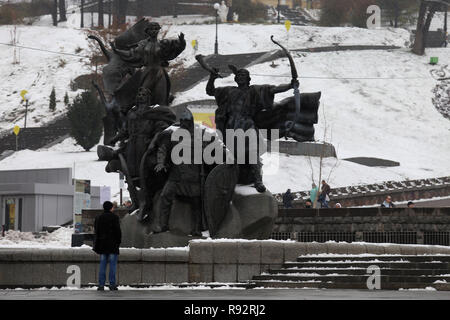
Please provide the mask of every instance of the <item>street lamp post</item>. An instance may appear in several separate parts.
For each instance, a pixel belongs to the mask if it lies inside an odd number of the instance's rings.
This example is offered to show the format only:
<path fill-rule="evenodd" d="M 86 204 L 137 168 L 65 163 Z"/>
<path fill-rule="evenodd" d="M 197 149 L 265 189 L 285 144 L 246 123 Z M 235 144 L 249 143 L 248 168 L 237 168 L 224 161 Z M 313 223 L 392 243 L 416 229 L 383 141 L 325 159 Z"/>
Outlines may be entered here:
<path fill-rule="evenodd" d="M 445 11 L 444 20 L 444 32 L 447 33 L 448 29 L 448 6 L 447 6 Z"/>
<path fill-rule="evenodd" d="M 214 50 L 214 54 L 218 54 L 218 11 L 220 7 L 221 6 L 217 3 L 214 4 L 214 8 L 216 11 L 216 18 L 215 16 L 216 30 L 215 43 Z"/>
<path fill-rule="evenodd" d="M 26 107 L 25 113 L 24 128 L 26 128 L 27 118 L 28 102 L 30 98 L 30 96 L 27 92 L 24 96 L 25 104 L 25 109 Z"/>
<path fill-rule="evenodd" d="M 278 0 L 277 9 L 278 13 L 277 11 L 277 22 L 279 25 L 280 21 L 280 0 Z"/>
<path fill-rule="evenodd" d="M 81 28 L 84 28 L 84 0 L 81 0 L 80 10 L 80 14 L 81 18 L 80 25 Z"/>

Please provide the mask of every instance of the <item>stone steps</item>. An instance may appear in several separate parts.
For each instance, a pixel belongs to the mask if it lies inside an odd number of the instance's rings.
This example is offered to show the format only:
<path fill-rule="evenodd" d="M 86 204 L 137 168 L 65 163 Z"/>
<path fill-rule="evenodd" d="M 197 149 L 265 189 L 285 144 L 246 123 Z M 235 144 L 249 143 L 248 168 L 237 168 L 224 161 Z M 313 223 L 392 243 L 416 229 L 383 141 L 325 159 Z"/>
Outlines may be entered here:
<path fill-rule="evenodd" d="M 253 281 L 253 283 L 248 286 L 249 289 L 265 287 L 263 288 L 305 288 L 328 289 L 351 289 L 368 290 L 366 282 L 344 283 L 331 283 L 309 282 L 303 282 L 305 283 L 297 282 L 269 281 Z M 439 284 L 430 285 L 429 283 L 420 283 L 416 282 L 412 283 L 383 283 L 382 281 L 380 290 L 388 290 L 411 289 L 423 289 L 431 287 L 440 290 L 448 290 L 446 286 L 442 286 Z"/>
<path fill-rule="evenodd" d="M 325 268 L 321 269 L 315 268 L 296 268 L 294 269 L 277 269 L 269 270 L 268 273 L 273 275 L 282 274 L 293 274 L 298 273 L 303 274 L 313 274 L 324 275 L 335 274 L 344 275 L 348 274 L 357 275 L 367 275 L 367 268 L 355 268 L 351 269 L 347 268 Z M 381 268 L 381 273 L 388 276 L 420 276 L 424 275 L 431 276 L 440 276 L 449 274 L 450 271 L 446 269 L 391 269 L 385 269 Z"/>
<path fill-rule="evenodd" d="M 379 278 L 381 289 L 388 290 L 393 290 L 417 288 L 422 289 L 430 287 L 440 290 L 449 290 L 450 276 L 450 255 L 345 255 L 313 256 L 298 256 L 295 262 L 286 262 L 279 268 L 270 269 L 258 276 L 254 276 L 248 284 L 249 288 L 263 287 L 268 288 L 317 288 L 340 289 L 368 289 L 368 282 L 373 283 L 374 270 L 367 270 L 371 266 L 379 267 Z"/>
<path fill-rule="evenodd" d="M 362 275 L 316 275 L 312 274 L 308 275 L 302 275 L 300 272 L 298 275 L 292 274 L 278 275 L 274 274 L 266 275 L 254 276 L 253 279 L 259 281 L 268 281 L 272 280 L 279 281 L 299 282 L 312 281 L 324 282 L 341 283 L 351 283 L 356 282 L 365 284 L 370 274 Z M 434 281 L 444 280 L 450 283 L 450 275 L 446 276 L 396 276 L 380 275 L 381 283 L 385 282 L 394 283 L 427 283 L 431 285 Z M 351 274 L 351 270 L 349 270 L 349 274 Z"/>
<path fill-rule="evenodd" d="M 450 262 L 450 255 L 386 255 L 382 256 L 378 255 L 351 256 L 350 259 L 348 255 L 334 255 L 332 256 L 317 256 L 319 257 L 311 256 L 312 257 L 304 256 L 299 257 L 295 260 L 298 262 L 307 262 L 311 261 L 315 262 L 338 261 L 344 261 L 348 260 L 353 261 L 362 261 L 360 262 L 377 260 L 382 261 L 389 261 L 424 262 L 438 261 L 445 262 Z"/>
<path fill-rule="evenodd" d="M 298 263 L 286 263 L 282 266 L 286 268 L 303 267 L 307 267 L 312 268 L 320 266 L 320 267 L 333 268 L 337 267 L 346 268 L 356 267 L 359 268 L 366 268 L 373 264 L 377 265 L 381 268 L 402 268 L 425 269 L 450 269 L 450 263 L 444 262 L 421 262 L 417 263 L 411 262 L 402 262 L 380 261 L 366 261 L 364 262 L 360 261 L 354 262 L 348 261 L 350 262 L 336 262 L 332 263 L 322 262 Z"/>

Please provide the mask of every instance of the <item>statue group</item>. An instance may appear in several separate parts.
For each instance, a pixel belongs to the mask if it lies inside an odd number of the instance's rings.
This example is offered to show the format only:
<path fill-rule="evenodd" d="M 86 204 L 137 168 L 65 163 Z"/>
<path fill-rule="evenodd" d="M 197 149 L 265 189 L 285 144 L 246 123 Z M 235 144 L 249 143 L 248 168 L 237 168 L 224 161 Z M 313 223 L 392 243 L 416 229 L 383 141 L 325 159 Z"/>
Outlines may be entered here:
<path fill-rule="evenodd" d="M 277 212 L 276 202 L 263 184 L 259 145 L 262 138 L 259 129 L 278 129 L 281 136 L 294 138 L 298 141 L 309 141 L 314 139 L 310 129 L 315 119 L 302 119 L 298 115 L 300 99 L 304 104 L 303 108 L 312 110 L 316 117 L 321 93 L 299 95 L 296 73 L 290 83 L 279 85 L 252 85 L 248 70 L 229 65 L 238 86 L 216 87 L 215 80 L 220 77 L 219 70 L 206 64 L 202 56 L 196 57 L 202 67 L 209 71 L 210 77 L 206 87 L 206 93 L 215 98 L 218 107 L 216 111 L 216 132 L 210 133 L 211 129 L 195 125 L 193 116 L 187 108 L 178 119 L 170 106 L 173 97 L 170 91 L 171 83 L 166 68 L 185 49 L 186 43 L 182 32 L 177 39 L 158 39 L 160 24 L 142 19 L 110 43 L 111 49 L 107 49 L 100 39 L 94 36 L 89 36 L 98 42 L 109 63 L 103 69 L 103 89 L 95 85 L 106 108 L 104 144 L 98 147 L 97 152 L 100 160 L 108 162 L 105 168 L 106 172 L 122 172 L 126 178 L 129 193 L 133 204 L 130 213 L 139 224 L 148 226 L 149 234 L 157 234 L 172 230 L 169 222 L 172 215 L 181 214 L 174 209 L 175 202 L 182 202 L 188 205 L 192 220 L 188 234 L 193 237 L 200 237 L 203 231 L 209 230 L 210 236 L 238 236 L 249 237 L 256 234 L 260 238 L 267 238 Z M 256 144 L 246 140 L 244 149 L 227 148 L 236 137 L 227 138 L 226 131 L 251 130 L 256 131 Z M 234 192 L 237 184 L 251 186 L 255 192 L 250 195 L 260 200 L 242 199 Z M 194 159 L 200 147 L 200 154 L 211 149 L 211 141 L 215 143 L 214 150 L 216 162 Z M 278 103 L 274 102 L 275 94 L 293 89 L 297 94 Z M 251 202 L 263 204 L 262 197 L 269 201 L 266 209 L 256 208 L 252 214 Z M 223 232 L 225 223 L 236 229 L 237 220 L 243 232 Z M 238 152 L 244 152 L 244 162 L 237 163 Z M 257 150 L 256 162 L 249 161 L 251 152 Z M 207 131 L 213 140 L 205 141 L 201 139 Z M 264 229 L 263 234 L 248 231 L 256 228 Z M 175 149 L 184 161 L 174 159 Z M 268 134 L 267 139 L 275 138 Z"/>

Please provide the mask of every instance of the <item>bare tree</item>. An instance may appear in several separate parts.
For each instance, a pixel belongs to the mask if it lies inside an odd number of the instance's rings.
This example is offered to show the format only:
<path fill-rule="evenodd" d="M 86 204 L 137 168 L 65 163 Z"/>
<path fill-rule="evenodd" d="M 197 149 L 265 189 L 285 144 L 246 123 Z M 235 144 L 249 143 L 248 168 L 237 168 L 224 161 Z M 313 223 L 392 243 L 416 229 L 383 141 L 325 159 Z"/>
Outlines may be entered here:
<path fill-rule="evenodd" d="M 51 12 L 52 18 L 53 26 L 57 26 L 58 21 L 57 18 L 58 4 L 58 0 L 54 0 L 52 10 L 52 14 Z"/>
<path fill-rule="evenodd" d="M 80 9 L 81 20 L 80 21 L 80 28 L 83 28 L 84 26 L 84 6 L 85 0 L 81 0 Z"/>
<path fill-rule="evenodd" d="M 19 64 L 20 62 L 20 49 L 17 48 L 17 44 L 19 39 L 19 35 L 17 31 L 17 26 L 15 25 L 13 29 L 10 32 L 11 39 L 11 43 L 14 49 L 13 50 L 13 64 Z M 19 51 L 19 55 L 18 53 Z"/>
<path fill-rule="evenodd" d="M 108 28 L 110 28 L 112 24 L 112 10 L 113 12 L 112 5 L 112 0 L 108 0 Z"/>
<path fill-rule="evenodd" d="M 425 47 L 428 33 L 430 26 L 432 20 L 436 11 L 442 8 L 444 5 L 447 6 L 450 4 L 450 0 L 422 0 L 419 11 L 419 16 L 417 24 L 415 40 L 413 47 L 412 52 L 418 55 L 424 55 L 425 51 Z"/>
<path fill-rule="evenodd" d="M 323 111 L 324 132 L 324 133 L 322 145 L 322 150 L 320 155 L 319 168 L 319 177 L 317 187 L 318 185 L 318 190 L 316 198 L 314 202 L 314 209 L 316 206 L 319 195 L 322 190 L 321 179 L 322 181 L 322 175 L 323 161 L 325 150 L 325 146 L 327 135 L 328 127 L 325 114 L 325 105 L 323 102 L 322 112 Z"/>
<path fill-rule="evenodd" d="M 104 5 L 103 0 L 98 0 L 98 26 L 99 28 L 103 28 L 104 26 Z"/>
<path fill-rule="evenodd" d="M 143 17 L 144 9 L 144 0 L 136 0 L 136 7 L 137 13 L 136 11 L 137 20 L 139 20 Z"/>
<path fill-rule="evenodd" d="M 67 21 L 66 12 L 66 5 L 65 0 L 59 0 L 59 21 L 62 22 Z"/>
<path fill-rule="evenodd" d="M 126 17 L 128 4 L 128 0 L 114 0 L 113 5 L 113 13 L 114 11 L 113 18 L 113 26 L 118 27 L 123 26 L 126 22 Z"/>
<path fill-rule="evenodd" d="M 312 161 L 312 157 L 308 155 L 308 160 L 311 173 L 311 182 L 317 185 L 318 191 L 313 203 L 313 208 L 317 208 L 317 203 L 318 197 L 321 191 L 321 185 L 322 177 L 325 171 L 324 168 L 325 148 L 328 141 L 332 142 L 332 132 L 331 130 L 328 138 L 329 125 L 328 125 L 325 113 L 325 104 L 321 104 L 322 108 L 324 128 L 322 147 L 319 159 L 319 169 L 318 180 L 315 180 L 314 167 Z M 332 174 L 339 164 L 339 160 L 337 158 L 332 168 L 328 171 L 328 175 L 326 181 L 328 182 Z"/>
<path fill-rule="evenodd" d="M 417 12 L 418 8 L 419 1 L 415 0 L 377 0 L 377 4 L 380 5 L 383 10 L 383 14 L 386 15 L 389 19 L 391 27 L 397 28 L 403 20 L 408 19 L 408 16 L 410 16 Z"/>

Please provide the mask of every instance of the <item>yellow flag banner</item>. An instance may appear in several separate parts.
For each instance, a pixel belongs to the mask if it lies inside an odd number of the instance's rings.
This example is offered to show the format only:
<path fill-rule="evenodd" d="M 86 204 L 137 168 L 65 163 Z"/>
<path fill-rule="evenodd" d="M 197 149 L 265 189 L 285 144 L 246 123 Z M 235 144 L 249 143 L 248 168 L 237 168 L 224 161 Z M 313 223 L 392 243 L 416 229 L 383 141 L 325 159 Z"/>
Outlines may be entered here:
<path fill-rule="evenodd" d="M 15 127 L 14 125 L 13 131 L 16 136 L 18 135 L 20 131 L 20 128 L 17 124 Z"/>
<path fill-rule="evenodd" d="M 291 27 L 291 21 L 290 20 L 286 20 L 285 23 L 285 27 L 288 32 L 289 32 L 289 31 Z"/>
<path fill-rule="evenodd" d="M 26 100 L 25 97 L 26 94 L 28 93 L 27 90 L 22 90 L 20 93 L 20 95 L 24 101 Z"/>

